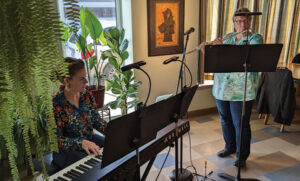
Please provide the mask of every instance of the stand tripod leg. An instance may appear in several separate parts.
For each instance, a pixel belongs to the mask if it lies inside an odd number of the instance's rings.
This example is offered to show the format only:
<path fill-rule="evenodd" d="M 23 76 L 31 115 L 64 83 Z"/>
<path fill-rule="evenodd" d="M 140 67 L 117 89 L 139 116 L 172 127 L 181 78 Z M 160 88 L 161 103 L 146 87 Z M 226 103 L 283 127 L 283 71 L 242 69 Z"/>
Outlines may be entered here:
<path fill-rule="evenodd" d="M 155 160 L 156 156 L 150 160 L 145 171 L 141 180 L 141 181 L 145 181 L 148 175 L 153 164 Z"/>

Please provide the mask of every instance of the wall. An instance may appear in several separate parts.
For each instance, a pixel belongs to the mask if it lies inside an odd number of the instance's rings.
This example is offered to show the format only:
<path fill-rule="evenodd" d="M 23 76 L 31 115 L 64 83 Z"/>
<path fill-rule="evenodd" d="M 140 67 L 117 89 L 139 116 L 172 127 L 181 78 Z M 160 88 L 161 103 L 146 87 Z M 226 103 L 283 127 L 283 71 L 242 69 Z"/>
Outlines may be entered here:
<path fill-rule="evenodd" d="M 148 103 L 149 105 L 155 102 L 156 97 L 165 94 L 174 93 L 176 90 L 178 75 L 180 64 L 176 62 L 165 65 L 162 64 L 163 61 L 175 55 L 158 56 L 148 57 L 147 11 L 147 0 L 132 0 L 132 23 L 133 27 L 132 31 L 133 37 L 133 61 L 135 62 L 143 60 L 148 64 L 142 67 L 150 76 L 152 80 L 152 88 Z M 198 45 L 199 9 L 199 0 L 185 0 L 185 5 L 184 30 L 186 31 L 191 27 L 195 27 L 195 32 L 191 34 L 187 50 L 190 50 Z M 211 94 L 211 89 L 198 90 L 190 107 L 189 111 L 214 107 L 216 106 L 213 98 Z M 136 70 L 135 73 L 136 77 L 136 81 L 142 81 L 143 83 L 139 88 L 139 97 L 141 101 L 145 101 L 147 94 L 149 85 L 147 77 L 143 72 Z M 186 61 L 192 72 L 193 78 L 193 85 L 197 84 L 197 52 L 186 56 Z M 179 53 L 178 56 L 183 57 Z"/>

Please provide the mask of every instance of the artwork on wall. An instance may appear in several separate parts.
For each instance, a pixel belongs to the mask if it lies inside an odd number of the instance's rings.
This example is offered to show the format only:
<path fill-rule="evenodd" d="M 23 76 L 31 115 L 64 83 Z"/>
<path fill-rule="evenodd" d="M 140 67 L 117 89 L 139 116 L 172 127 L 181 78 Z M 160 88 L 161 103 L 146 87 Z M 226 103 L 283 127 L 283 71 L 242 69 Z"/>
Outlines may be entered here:
<path fill-rule="evenodd" d="M 183 53 L 183 42 L 184 20 L 184 0 L 148 0 L 147 8 L 148 10 L 148 56 L 153 56 L 174 54 Z"/>

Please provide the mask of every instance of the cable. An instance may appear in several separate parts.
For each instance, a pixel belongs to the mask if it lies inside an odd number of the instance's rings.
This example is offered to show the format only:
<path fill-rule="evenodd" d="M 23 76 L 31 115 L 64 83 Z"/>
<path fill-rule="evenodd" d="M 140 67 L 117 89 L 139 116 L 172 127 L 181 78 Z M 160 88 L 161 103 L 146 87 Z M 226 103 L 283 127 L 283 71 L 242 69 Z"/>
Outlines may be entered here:
<path fill-rule="evenodd" d="M 194 169 L 196 176 L 197 175 L 198 175 L 197 171 L 193 163 L 192 159 L 191 146 L 191 141 L 190 132 L 188 132 L 189 140 L 189 144 L 190 158 L 191 166 L 189 167 L 192 167 Z M 197 176 L 196 177 L 197 179 L 197 181 L 199 181 Z"/>
<path fill-rule="evenodd" d="M 156 181 L 157 181 L 158 178 L 161 172 L 168 157 L 170 152 L 171 146 L 169 146 L 169 149 L 164 161 L 157 176 L 155 180 Z"/>

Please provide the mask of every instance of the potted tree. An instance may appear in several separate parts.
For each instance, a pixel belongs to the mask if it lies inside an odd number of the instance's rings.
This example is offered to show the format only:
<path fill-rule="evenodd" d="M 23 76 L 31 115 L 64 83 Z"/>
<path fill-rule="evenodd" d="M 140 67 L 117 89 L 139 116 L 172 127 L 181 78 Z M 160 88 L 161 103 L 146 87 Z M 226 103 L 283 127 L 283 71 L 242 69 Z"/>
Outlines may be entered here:
<path fill-rule="evenodd" d="M 138 102 L 137 93 L 138 93 L 137 88 L 142 82 L 140 81 L 134 83 L 134 77 L 133 70 L 123 72 L 121 69 L 129 55 L 127 50 L 128 46 L 128 40 L 124 38 L 125 32 L 123 28 L 120 32 L 119 28 L 114 28 L 104 32 L 104 36 L 106 40 L 107 44 L 110 49 L 103 52 L 102 57 L 103 60 L 108 59 L 109 63 L 113 66 L 115 70 L 115 74 L 114 74 L 112 79 L 110 81 L 109 79 L 105 80 L 105 86 L 107 91 L 111 89 L 112 93 L 117 95 L 116 99 L 108 104 L 109 108 L 115 109 L 120 108 L 123 116 L 127 114 L 129 108 L 135 108 Z"/>
<path fill-rule="evenodd" d="M 73 34 L 75 40 L 77 51 L 81 53 L 81 57 L 84 61 L 86 65 L 87 76 L 89 84 L 88 88 L 92 91 L 94 96 L 96 100 L 97 106 L 99 108 L 103 107 L 104 99 L 105 88 L 104 83 L 104 76 L 102 73 L 105 62 L 101 58 L 101 50 L 106 43 L 105 39 L 103 35 L 103 29 L 101 24 L 97 17 L 93 14 L 89 8 L 81 7 L 80 14 L 80 27 L 79 31 L 74 31 Z M 72 31 L 68 24 L 64 23 L 65 25 L 64 30 L 63 40 L 68 41 L 70 37 L 70 31 Z M 92 39 L 92 42 L 87 41 Z"/>

